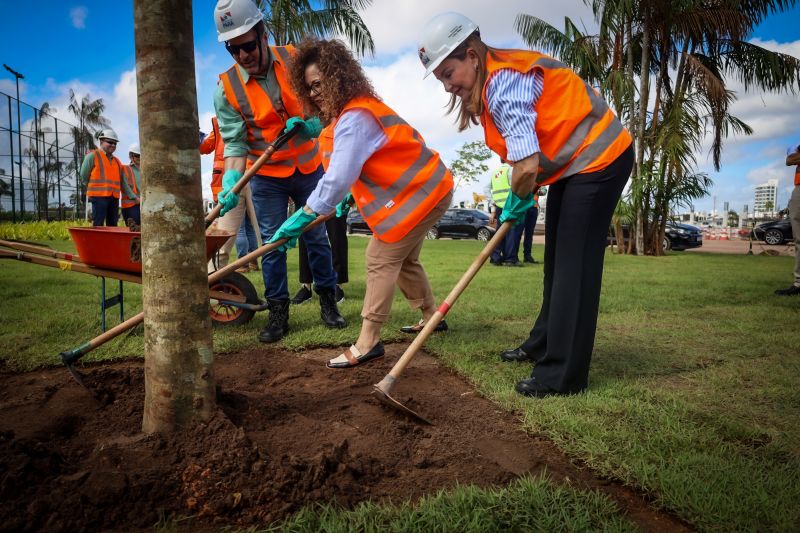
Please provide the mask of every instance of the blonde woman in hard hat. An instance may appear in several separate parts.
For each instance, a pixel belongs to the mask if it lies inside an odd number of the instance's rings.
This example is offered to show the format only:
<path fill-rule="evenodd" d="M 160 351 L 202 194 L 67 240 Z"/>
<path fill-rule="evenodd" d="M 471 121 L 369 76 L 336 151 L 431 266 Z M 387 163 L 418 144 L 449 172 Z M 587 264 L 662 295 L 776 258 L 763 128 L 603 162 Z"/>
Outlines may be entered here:
<path fill-rule="evenodd" d="M 279 229 L 274 239 L 288 238 L 294 240 L 319 215 L 326 215 L 334 211 L 345 217 L 351 197 L 373 233 L 366 250 L 366 291 L 361 315 L 363 319 L 359 336 L 352 346 L 328 362 L 328 368 L 349 368 L 384 355 L 381 330 L 389 315 L 396 287 L 400 288 L 412 308 L 420 310 L 423 319 L 417 324 L 403 328 L 404 332 L 417 333 L 436 310 L 434 296 L 419 256 L 426 234 L 448 208 L 452 199 L 453 179 L 438 153 L 428 148 L 420 134 L 380 100 L 370 82 L 348 48 L 341 41 L 306 39 L 300 43 L 291 65 L 291 81 L 306 110 L 319 115 L 325 127 L 319 137 L 325 174 L 302 208 Z M 436 331 L 444 331 L 448 327 L 443 320 Z"/>
<path fill-rule="evenodd" d="M 121 200 L 121 207 L 123 222 L 128 226 L 131 219 L 137 226 L 141 224 L 141 195 L 140 158 L 140 150 L 138 142 L 130 145 L 129 152 L 130 164 L 122 167 L 123 173 L 121 184 L 122 193 Z"/>
<path fill-rule="evenodd" d="M 117 134 L 111 129 L 102 130 L 98 137 L 100 145 L 88 153 L 84 159 L 79 173 L 86 190 L 87 197 L 92 206 L 92 217 L 94 226 L 116 226 L 119 218 L 120 185 L 122 177 L 122 164 L 113 154 L 119 141 Z"/>
<path fill-rule="evenodd" d="M 427 76 L 433 74 L 451 95 L 449 111 L 456 111 L 459 131 L 481 123 L 488 147 L 512 164 L 511 192 L 500 220 L 520 223 L 533 203 L 533 193 L 542 185 L 549 185 L 545 234 L 544 290 L 541 310 L 527 339 L 516 348 L 507 350 L 500 356 L 507 361 L 531 361 L 535 364 L 531 377 L 516 384 L 517 392 L 532 397 L 577 393 L 586 389 L 597 321 L 606 236 L 611 217 L 633 165 L 631 137 L 600 96 L 563 63 L 535 51 L 495 49 L 482 42 L 477 24 L 459 13 L 444 13 L 433 18 L 424 28 L 417 51 Z"/>

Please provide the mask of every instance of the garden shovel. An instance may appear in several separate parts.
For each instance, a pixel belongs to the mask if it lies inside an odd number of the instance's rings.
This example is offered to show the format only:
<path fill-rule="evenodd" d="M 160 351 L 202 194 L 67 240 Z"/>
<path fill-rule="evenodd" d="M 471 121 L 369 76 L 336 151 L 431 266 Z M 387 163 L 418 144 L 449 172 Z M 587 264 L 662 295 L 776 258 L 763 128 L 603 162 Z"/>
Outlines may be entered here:
<path fill-rule="evenodd" d="M 391 392 L 401 374 L 449 311 L 491 254 L 504 238 L 513 225 L 512 220 L 503 224 L 483 249 L 448 295 L 434 314 L 428 321 L 391 370 L 379 383 L 373 386 L 373 393 L 381 402 L 422 422 L 433 425 L 430 421 L 406 406 L 391 396 Z"/>

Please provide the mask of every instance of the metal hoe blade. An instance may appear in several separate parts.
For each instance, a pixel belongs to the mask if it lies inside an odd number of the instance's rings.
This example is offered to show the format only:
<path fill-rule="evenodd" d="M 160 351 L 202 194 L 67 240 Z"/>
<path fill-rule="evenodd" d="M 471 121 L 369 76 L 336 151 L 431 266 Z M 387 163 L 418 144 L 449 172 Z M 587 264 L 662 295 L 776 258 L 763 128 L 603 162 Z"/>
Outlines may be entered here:
<path fill-rule="evenodd" d="M 419 421 L 428 425 L 435 425 L 427 419 L 395 399 L 385 391 L 381 389 L 380 384 L 373 385 L 373 395 L 377 398 L 384 404 L 410 416 Z"/>
<path fill-rule="evenodd" d="M 91 392 L 90 390 L 83 380 L 83 375 L 71 364 L 65 363 L 65 365 L 68 370 L 77 383 L 85 389 Z"/>

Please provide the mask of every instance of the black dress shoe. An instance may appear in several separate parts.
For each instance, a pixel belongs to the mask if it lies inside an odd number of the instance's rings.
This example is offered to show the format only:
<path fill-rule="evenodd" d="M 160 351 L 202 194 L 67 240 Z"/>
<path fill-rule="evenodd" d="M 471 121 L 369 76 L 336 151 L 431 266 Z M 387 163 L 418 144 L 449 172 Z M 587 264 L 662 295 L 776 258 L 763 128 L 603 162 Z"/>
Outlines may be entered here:
<path fill-rule="evenodd" d="M 551 389 L 539 383 L 535 378 L 531 377 L 520 381 L 516 384 L 515 389 L 517 392 L 525 396 L 541 398 L 551 396 L 565 395 L 568 393 L 562 393 Z"/>
<path fill-rule="evenodd" d="M 500 356 L 501 360 L 508 362 L 521 362 L 532 361 L 534 360 L 533 356 L 528 354 L 520 348 L 516 348 L 512 349 L 508 349 L 503 351 Z"/>
<path fill-rule="evenodd" d="M 502 266 L 511 267 L 520 267 L 524 266 L 518 261 L 506 261 L 502 263 Z"/>
<path fill-rule="evenodd" d="M 524 262 L 527 263 L 536 264 L 539 262 L 532 257 L 532 256 L 528 256 L 524 258 Z"/>
<path fill-rule="evenodd" d="M 780 289 L 773 292 L 777 295 L 782 296 L 791 296 L 800 295 L 800 286 L 792 285 L 791 287 L 784 289 Z"/>
<path fill-rule="evenodd" d="M 420 332 L 424 328 L 425 324 L 421 322 L 411 326 L 405 326 L 400 328 L 401 332 L 409 334 L 416 334 Z M 445 320 L 441 320 L 436 326 L 433 331 L 436 332 L 442 332 L 448 330 L 448 326 Z"/>

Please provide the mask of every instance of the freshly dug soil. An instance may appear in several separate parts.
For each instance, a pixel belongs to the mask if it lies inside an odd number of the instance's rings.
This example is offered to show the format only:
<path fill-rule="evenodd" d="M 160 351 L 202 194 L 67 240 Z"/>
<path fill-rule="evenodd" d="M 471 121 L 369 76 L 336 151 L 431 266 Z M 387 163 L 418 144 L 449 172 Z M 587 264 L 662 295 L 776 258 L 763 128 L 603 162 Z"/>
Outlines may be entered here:
<path fill-rule="evenodd" d="M 193 516 L 190 529 L 209 529 L 218 524 L 266 524 L 286 517 L 307 503 L 332 501 L 349 508 L 364 500 L 402 502 L 460 484 L 501 487 L 520 475 L 546 472 L 554 481 L 600 490 L 615 499 L 632 520 L 648 531 L 686 530 L 682 522 L 649 506 L 644 498 L 616 483 L 599 479 L 570 461 L 545 438 L 527 435 L 516 418 L 475 393 L 464 380 L 438 365 L 434 358 L 421 353 L 405 372 L 395 390 L 395 398 L 429 418 L 435 425 L 423 425 L 387 408 L 371 396 L 372 385 L 385 376 L 407 345 L 387 345 L 387 357 L 353 369 L 332 371 L 323 365 L 335 352 L 329 349 L 294 353 L 263 349 L 218 356 L 215 366 L 219 410 L 212 421 L 167 437 L 141 435 L 144 384 L 141 360 L 84 367 L 90 393 L 78 385 L 62 367 L 21 374 L 0 370 L 0 531 L 66 531 L 149 528 L 163 516 Z"/>

